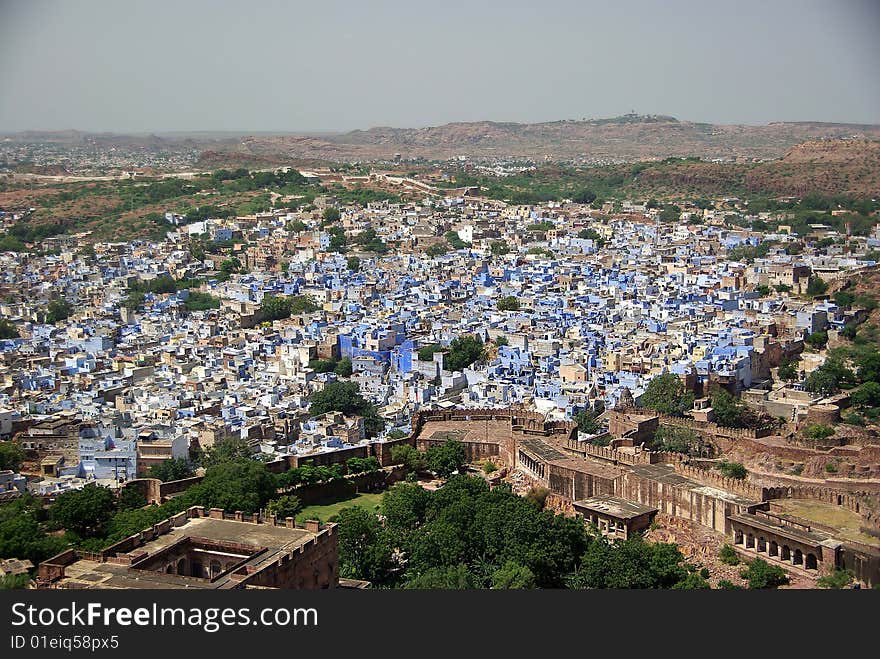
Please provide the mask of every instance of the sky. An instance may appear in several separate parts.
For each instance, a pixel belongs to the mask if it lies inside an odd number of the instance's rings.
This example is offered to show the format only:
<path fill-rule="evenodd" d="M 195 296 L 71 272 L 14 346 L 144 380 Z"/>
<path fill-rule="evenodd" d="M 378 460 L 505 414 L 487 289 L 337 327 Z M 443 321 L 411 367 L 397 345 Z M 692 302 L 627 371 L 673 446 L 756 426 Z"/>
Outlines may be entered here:
<path fill-rule="evenodd" d="M 377 126 L 418 127 L 481 120 L 528 122 L 611 117 L 630 112 L 671 115 L 683 120 L 728 124 L 797 121 L 880 123 L 880 0 L 620 0 L 615 2 L 586 0 L 431 0 L 308 0 L 153 0 L 137 2 L 114 0 L 0 0 L 0 131 L 72 129 L 137 133 L 178 131 L 291 132 L 339 131 Z"/>

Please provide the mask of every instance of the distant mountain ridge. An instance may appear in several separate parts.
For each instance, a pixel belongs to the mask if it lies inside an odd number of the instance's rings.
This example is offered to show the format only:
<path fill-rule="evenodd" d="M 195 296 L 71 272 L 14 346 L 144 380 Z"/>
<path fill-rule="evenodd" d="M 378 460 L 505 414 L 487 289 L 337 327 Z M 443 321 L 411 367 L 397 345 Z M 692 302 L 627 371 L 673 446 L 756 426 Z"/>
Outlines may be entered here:
<path fill-rule="evenodd" d="M 247 136 L 236 147 L 237 151 L 263 157 L 273 155 L 295 158 L 310 158 L 334 160 L 360 160 L 400 158 L 444 159 L 462 156 L 479 159 L 511 158 L 596 161 L 639 160 L 680 156 L 725 159 L 772 159 L 781 157 L 797 144 L 825 139 L 857 138 L 880 139 L 880 125 L 840 124 L 816 122 L 781 122 L 763 125 L 721 125 L 690 122 L 663 115 L 624 115 L 608 119 L 566 120 L 529 124 L 510 122 L 460 122 L 424 128 L 377 127 L 335 135 L 313 136 Z"/>
<path fill-rule="evenodd" d="M 221 161 L 224 153 L 237 162 L 255 162 L 303 160 L 360 161 L 415 158 L 438 160 L 460 157 L 482 160 L 512 159 L 596 163 L 661 159 L 672 156 L 728 160 L 779 159 L 800 143 L 851 138 L 880 140 L 880 125 L 800 121 L 770 123 L 762 125 L 726 125 L 684 121 L 671 116 L 627 114 L 605 119 L 574 119 L 535 123 L 485 121 L 452 123 L 420 128 L 399 128 L 384 126 L 335 134 L 285 133 L 179 135 L 126 135 L 114 133 L 90 133 L 73 130 L 57 131 L 28 131 L 3 135 L 2 139 L 15 142 L 98 143 L 122 143 L 168 147 L 183 145 L 202 149 Z"/>

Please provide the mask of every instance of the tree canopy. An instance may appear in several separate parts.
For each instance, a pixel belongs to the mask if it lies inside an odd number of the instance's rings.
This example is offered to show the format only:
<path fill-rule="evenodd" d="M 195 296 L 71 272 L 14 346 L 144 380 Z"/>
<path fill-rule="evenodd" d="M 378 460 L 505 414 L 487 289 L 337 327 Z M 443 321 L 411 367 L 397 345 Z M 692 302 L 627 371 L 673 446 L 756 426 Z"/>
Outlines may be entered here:
<path fill-rule="evenodd" d="M 680 416 L 692 408 L 694 397 L 692 393 L 685 390 L 684 384 L 678 375 L 671 373 L 667 373 L 654 377 L 650 382 L 640 400 L 642 406 L 663 414 Z"/>
<path fill-rule="evenodd" d="M 366 435 L 375 436 L 384 429 L 384 421 L 379 417 L 375 406 L 363 397 L 359 392 L 359 385 L 355 382 L 330 382 L 323 389 L 312 394 L 310 398 L 310 413 L 315 416 L 334 411 L 340 412 L 349 416 L 355 415 L 364 417 Z"/>

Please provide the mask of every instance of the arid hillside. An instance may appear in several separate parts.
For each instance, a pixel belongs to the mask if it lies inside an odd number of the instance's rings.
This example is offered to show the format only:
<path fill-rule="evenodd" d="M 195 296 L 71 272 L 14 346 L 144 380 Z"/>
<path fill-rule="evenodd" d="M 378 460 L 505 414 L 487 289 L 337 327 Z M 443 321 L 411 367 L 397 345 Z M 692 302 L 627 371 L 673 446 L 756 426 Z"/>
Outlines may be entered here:
<path fill-rule="evenodd" d="M 810 122 L 798 123 L 773 123 L 759 126 L 706 124 L 680 121 L 670 117 L 646 117 L 628 115 L 612 119 L 585 121 L 562 121 L 532 124 L 486 122 L 456 123 L 424 128 L 394 128 L 382 127 L 324 136 L 247 136 L 234 146 L 233 151 L 261 156 L 280 154 L 289 157 L 305 157 L 339 161 L 409 158 L 443 159 L 461 156 L 479 159 L 494 158 L 526 158 L 534 160 L 632 161 L 673 156 L 747 160 L 780 158 L 798 143 L 825 139 L 856 138 L 880 139 L 880 126 Z"/>

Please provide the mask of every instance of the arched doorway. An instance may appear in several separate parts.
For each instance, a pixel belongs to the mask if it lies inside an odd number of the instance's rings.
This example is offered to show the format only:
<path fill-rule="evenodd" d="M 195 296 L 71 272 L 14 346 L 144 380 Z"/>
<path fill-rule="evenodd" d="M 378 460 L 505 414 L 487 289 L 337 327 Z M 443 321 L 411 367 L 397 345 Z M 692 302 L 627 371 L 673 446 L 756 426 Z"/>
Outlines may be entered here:
<path fill-rule="evenodd" d="M 761 537 L 758 538 L 757 547 L 757 551 L 760 552 L 765 552 L 766 550 L 766 542 L 765 538 Z"/>
<path fill-rule="evenodd" d="M 213 560 L 210 564 L 210 569 L 209 578 L 213 578 L 219 575 L 222 571 L 221 564 L 219 560 Z"/>
<path fill-rule="evenodd" d="M 779 552 L 777 541 L 773 540 L 770 542 L 768 555 L 773 557 L 777 557 Z"/>
<path fill-rule="evenodd" d="M 803 552 L 799 549 L 795 549 L 794 553 L 793 564 L 796 565 L 803 565 Z"/>
<path fill-rule="evenodd" d="M 734 535 L 734 544 L 739 545 L 743 543 L 743 532 L 740 530 L 735 530 Z"/>
<path fill-rule="evenodd" d="M 805 569 L 812 570 L 816 570 L 818 566 L 817 565 L 817 558 L 813 553 L 808 553 L 806 556 L 805 565 Z"/>
<path fill-rule="evenodd" d="M 781 560 L 788 561 L 791 559 L 790 549 L 787 545 L 783 545 L 782 547 L 781 556 L 780 555 Z"/>
<path fill-rule="evenodd" d="M 753 534 L 749 533 L 746 538 L 746 542 L 745 547 L 749 549 L 751 549 L 755 547 L 755 538 Z"/>
<path fill-rule="evenodd" d="M 181 558 L 177 563 L 177 575 L 186 575 L 186 562 L 185 558 Z"/>

